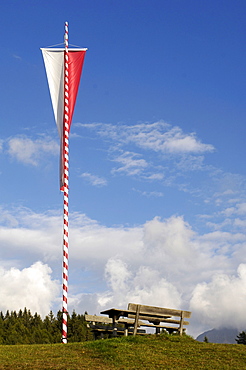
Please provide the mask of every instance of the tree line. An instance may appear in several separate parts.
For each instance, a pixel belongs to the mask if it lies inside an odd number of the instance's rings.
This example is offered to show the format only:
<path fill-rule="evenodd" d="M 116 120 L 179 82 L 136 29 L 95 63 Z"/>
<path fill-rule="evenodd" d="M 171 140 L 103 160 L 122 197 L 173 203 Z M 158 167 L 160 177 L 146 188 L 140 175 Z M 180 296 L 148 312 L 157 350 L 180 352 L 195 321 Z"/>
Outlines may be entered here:
<path fill-rule="evenodd" d="M 43 319 L 41 317 L 38 313 L 33 314 L 26 308 L 23 310 L 7 312 L 5 314 L 0 310 L 0 345 L 29 344 L 42 344 L 61 343 L 62 312 L 58 311 L 56 317 L 52 311 Z M 71 316 L 68 313 L 68 342 L 80 342 L 95 339 L 91 331 L 87 326 L 84 314 L 77 314 L 74 310 Z M 241 331 L 235 340 L 239 344 L 246 344 L 246 331 Z M 208 340 L 205 336 L 204 341 L 208 342 Z"/>
<path fill-rule="evenodd" d="M 19 312 L 13 311 L 6 311 L 5 316 L 1 310 L 0 313 L 0 345 L 27 344 L 42 344 L 57 343 L 61 342 L 62 312 L 59 310 L 56 316 L 51 311 L 43 320 L 40 315 L 36 313 L 33 316 L 30 311 L 25 308 L 23 310 L 19 310 Z M 93 339 L 93 336 L 86 324 L 84 316 L 73 311 L 72 316 L 68 315 L 68 342 L 79 342 Z"/>

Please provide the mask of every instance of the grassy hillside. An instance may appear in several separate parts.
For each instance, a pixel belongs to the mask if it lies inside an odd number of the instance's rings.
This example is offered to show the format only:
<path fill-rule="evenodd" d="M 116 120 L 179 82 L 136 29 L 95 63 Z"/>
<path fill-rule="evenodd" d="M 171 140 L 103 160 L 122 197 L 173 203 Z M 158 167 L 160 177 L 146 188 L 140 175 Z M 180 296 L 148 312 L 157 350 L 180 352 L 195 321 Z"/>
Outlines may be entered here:
<path fill-rule="evenodd" d="M 9 370 L 26 369 L 39 370 L 55 369 L 53 370 L 100 369 L 192 369 L 234 369 L 246 369 L 246 346 L 242 345 L 205 343 L 197 342 L 189 337 L 168 336 L 162 335 L 157 337 L 152 335 L 144 337 L 133 337 L 102 340 L 81 343 L 34 345 L 28 345 L 0 346 L 0 369 Z"/>

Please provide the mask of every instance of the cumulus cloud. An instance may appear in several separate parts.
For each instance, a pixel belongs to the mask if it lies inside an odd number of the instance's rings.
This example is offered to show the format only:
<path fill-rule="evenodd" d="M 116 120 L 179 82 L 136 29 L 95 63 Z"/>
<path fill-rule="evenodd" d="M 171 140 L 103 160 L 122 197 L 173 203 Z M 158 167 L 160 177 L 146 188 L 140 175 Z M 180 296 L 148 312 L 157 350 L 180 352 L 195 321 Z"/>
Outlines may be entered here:
<path fill-rule="evenodd" d="M 154 269 L 147 266 L 140 266 L 134 275 L 129 269 L 126 263 L 119 259 L 110 258 L 105 267 L 105 276 L 108 284 L 112 291 L 99 295 L 98 300 L 102 307 L 112 304 L 116 304 L 120 307 L 124 307 L 126 302 L 135 302 L 152 305 L 154 301 L 156 305 L 162 305 L 164 301 L 168 307 L 180 307 L 181 300 L 180 295 L 175 286 L 168 282 L 167 282 L 165 278 L 161 277 L 160 273 Z"/>
<path fill-rule="evenodd" d="M 33 312 L 37 312 L 44 316 L 51 310 L 54 300 L 57 299 L 59 291 L 59 286 L 57 281 L 53 280 L 51 276 L 52 270 L 46 265 L 40 262 L 37 262 L 29 267 L 20 270 L 16 268 L 10 268 L 8 271 L 0 266 L 0 280 L 1 278 L 0 293 L 1 298 L 0 305 L 0 310 L 4 312 L 7 310 L 15 310 L 17 311 L 26 307 Z"/>
<path fill-rule="evenodd" d="M 246 292 L 245 288 L 246 284 L 246 264 L 240 264 L 237 270 L 237 275 L 224 274 L 224 273 L 214 275 L 210 282 L 204 282 L 197 285 L 193 292 L 190 304 L 191 309 L 196 317 L 199 318 L 200 322 L 215 328 L 226 327 L 236 328 L 239 330 L 245 328 L 246 321 L 245 318 L 245 314 L 243 308 L 246 304 Z"/>
<path fill-rule="evenodd" d="M 16 159 L 20 162 L 25 164 L 29 164 L 35 166 L 37 166 L 43 154 L 56 155 L 59 153 L 59 147 L 58 143 L 49 137 L 41 137 L 34 140 L 28 137 L 23 135 L 24 136 L 18 136 L 10 138 L 7 142 L 8 148 L 7 153 L 12 157 Z"/>
<path fill-rule="evenodd" d="M 100 187 L 101 186 L 106 186 L 107 184 L 107 180 L 103 178 L 96 175 L 91 174 L 91 173 L 86 172 L 84 173 L 83 173 L 79 176 L 85 179 L 91 184 L 94 186 Z"/>
<path fill-rule="evenodd" d="M 226 232 L 217 231 L 210 233 L 198 234 L 182 216 L 174 216 L 164 219 L 156 217 L 141 225 L 129 227 L 120 226 L 106 227 L 80 213 L 70 213 L 69 311 L 74 308 L 80 312 L 98 313 L 104 309 L 114 306 L 125 308 L 129 302 L 133 302 L 175 308 L 189 309 L 193 312 L 189 332 L 194 335 L 213 326 L 217 327 L 230 319 L 231 324 L 243 329 L 246 324 L 244 320 L 244 288 L 246 272 L 246 240 L 245 235 L 232 228 Z M 54 290 L 61 275 L 62 243 L 62 215 L 56 212 L 50 212 L 39 214 L 25 208 L 9 210 L 2 208 L 0 215 L 1 275 L 5 285 L 0 292 L 5 298 L 2 308 L 17 309 L 17 305 L 25 305 L 34 310 L 40 310 L 39 291 L 44 291 L 47 303 L 40 312 L 48 311 L 52 303 L 51 297 L 58 297 Z M 18 280 L 24 286 L 23 280 L 26 279 L 26 293 L 20 293 L 25 301 L 19 299 L 19 289 Z M 230 303 L 229 296 L 233 298 L 236 308 Z M 225 312 L 222 320 L 220 312 Z M 32 277 L 35 272 L 37 279 Z"/>

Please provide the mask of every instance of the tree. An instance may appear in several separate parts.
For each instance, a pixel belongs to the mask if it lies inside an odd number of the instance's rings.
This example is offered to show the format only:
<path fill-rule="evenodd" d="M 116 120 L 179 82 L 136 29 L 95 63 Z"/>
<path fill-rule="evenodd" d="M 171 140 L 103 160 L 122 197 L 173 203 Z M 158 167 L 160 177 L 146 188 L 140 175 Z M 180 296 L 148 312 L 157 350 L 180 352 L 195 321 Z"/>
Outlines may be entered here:
<path fill-rule="evenodd" d="M 61 340 L 62 318 L 62 311 L 58 311 L 56 318 L 52 311 L 42 320 L 41 316 L 35 312 L 34 317 L 27 308 L 25 308 L 17 313 L 14 311 L 7 311 L 5 315 L 0 311 L 0 344 L 6 344 L 10 345 L 19 344 L 26 344 L 59 343 Z M 85 321 L 84 315 L 78 314 L 78 316 L 74 310 L 71 317 L 68 314 L 68 340 L 71 342 L 79 342 L 93 339 L 92 334 Z"/>
<path fill-rule="evenodd" d="M 84 315 L 77 315 L 75 311 L 73 311 L 71 318 L 69 316 L 68 325 L 68 340 L 71 342 L 77 342 L 86 341 L 88 337 L 88 329 L 85 322 L 84 317 Z"/>
<path fill-rule="evenodd" d="M 236 339 L 235 339 L 238 344 L 242 344 L 246 345 L 246 332 L 244 331 L 243 331 L 240 333 L 239 334 Z"/>
<path fill-rule="evenodd" d="M 25 307 L 23 312 L 22 321 L 23 325 L 27 328 L 30 329 L 31 327 L 31 325 L 33 318 L 31 313 L 29 309 L 28 311 L 26 307 Z"/>
<path fill-rule="evenodd" d="M 43 322 L 44 324 L 44 329 L 46 329 L 50 339 L 50 343 L 59 343 L 61 340 L 61 330 L 62 329 L 58 328 L 57 320 L 54 315 L 52 311 L 50 311 L 49 315 L 46 316 Z"/>

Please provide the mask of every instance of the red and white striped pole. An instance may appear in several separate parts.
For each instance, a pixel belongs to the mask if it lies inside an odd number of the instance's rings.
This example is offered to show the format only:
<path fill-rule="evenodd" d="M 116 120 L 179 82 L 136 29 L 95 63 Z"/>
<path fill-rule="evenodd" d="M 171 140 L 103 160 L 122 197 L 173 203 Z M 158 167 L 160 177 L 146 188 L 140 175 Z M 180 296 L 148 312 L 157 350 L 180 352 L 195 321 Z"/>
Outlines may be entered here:
<path fill-rule="evenodd" d="M 64 116 L 63 135 L 64 177 L 64 186 L 63 190 L 64 194 L 64 205 L 63 212 L 64 216 L 63 231 L 63 300 L 62 313 L 63 311 L 62 320 L 62 343 L 67 343 L 67 319 L 68 315 L 67 306 L 68 280 L 68 249 L 69 245 L 68 240 L 68 185 L 69 175 L 69 113 L 69 85 L 68 62 L 68 22 L 65 22 L 65 30 L 64 41 L 65 45 L 64 62 Z"/>

